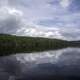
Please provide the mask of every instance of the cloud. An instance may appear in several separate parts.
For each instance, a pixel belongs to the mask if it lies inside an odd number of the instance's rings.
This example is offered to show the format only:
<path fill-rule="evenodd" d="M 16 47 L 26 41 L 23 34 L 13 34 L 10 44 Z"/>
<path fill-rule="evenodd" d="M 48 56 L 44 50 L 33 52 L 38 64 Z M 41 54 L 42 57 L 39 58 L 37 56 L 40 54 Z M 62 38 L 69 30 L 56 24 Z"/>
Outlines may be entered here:
<path fill-rule="evenodd" d="M 36 37 L 38 36 L 39 37 L 45 37 L 49 38 L 47 37 L 52 38 L 58 38 L 62 37 L 59 32 L 59 29 L 57 28 L 51 28 L 39 26 L 40 27 L 36 26 L 37 27 L 31 26 L 33 27 L 29 26 L 31 27 L 28 26 L 26 30 L 26 26 L 23 30 L 23 31 L 21 29 L 20 32 L 18 30 L 18 34 L 17 32 L 18 36 L 20 34 L 21 35 L 20 33 L 21 33 L 21 31 L 24 32 L 22 35 L 24 35 Z"/>
<path fill-rule="evenodd" d="M 69 7 L 70 3 L 70 0 L 61 0 L 61 2 L 60 3 L 63 8 L 65 8 Z"/>
<path fill-rule="evenodd" d="M 10 34 L 16 33 L 17 29 L 19 29 L 20 26 L 21 28 L 21 19 L 22 13 L 19 11 L 13 8 L 6 7 L 2 7 L 0 10 L 0 33 L 12 33 Z"/>
<path fill-rule="evenodd" d="M 74 36 L 75 34 L 76 39 L 80 39 L 79 36 L 79 31 L 76 31 L 79 29 L 80 31 L 80 26 L 79 28 L 80 22 L 79 24 L 80 18 L 79 6 L 78 2 L 80 1 L 72 0 L 1 0 L 0 3 L 0 33 L 7 33 L 19 35 L 32 36 L 45 37 L 54 38 L 67 39 L 71 40 L 75 40 Z"/>
<path fill-rule="evenodd" d="M 23 35 L 27 36 L 38 37 L 36 36 L 40 37 L 53 38 L 61 39 L 68 40 L 79 40 L 80 39 L 79 34 L 80 36 L 80 29 L 79 28 L 75 29 L 74 25 L 73 27 L 70 27 L 68 24 L 68 27 L 63 27 L 59 28 L 59 27 L 54 28 L 52 27 L 53 28 L 39 26 L 35 25 L 37 26 L 25 26 L 23 29 L 22 27 L 20 31 L 19 29 L 17 33 L 15 34 L 20 35 L 25 36 Z"/>

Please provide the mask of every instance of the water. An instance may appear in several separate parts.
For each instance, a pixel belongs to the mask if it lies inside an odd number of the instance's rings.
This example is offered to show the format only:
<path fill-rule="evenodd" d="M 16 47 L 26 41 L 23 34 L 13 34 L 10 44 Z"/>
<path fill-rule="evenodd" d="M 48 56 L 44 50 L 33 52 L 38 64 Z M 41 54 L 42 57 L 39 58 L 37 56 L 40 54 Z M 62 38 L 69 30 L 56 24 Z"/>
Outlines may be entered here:
<path fill-rule="evenodd" d="M 0 58 L 0 80 L 34 80 L 32 79 L 37 80 L 35 79 L 40 80 L 44 80 L 44 79 L 48 80 L 53 79 L 51 80 L 55 79 L 54 80 L 56 79 L 57 80 L 61 79 L 59 80 L 74 80 L 74 79 L 76 80 L 76 78 L 79 79 L 80 79 L 79 77 L 80 75 L 80 48 L 68 48 L 64 49 L 58 50 L 43 52 L 35 53 L 31 53 L 27 54 L 29 53 L 26 54 L 22 53 L 14 55 L 3 57 Z"/>

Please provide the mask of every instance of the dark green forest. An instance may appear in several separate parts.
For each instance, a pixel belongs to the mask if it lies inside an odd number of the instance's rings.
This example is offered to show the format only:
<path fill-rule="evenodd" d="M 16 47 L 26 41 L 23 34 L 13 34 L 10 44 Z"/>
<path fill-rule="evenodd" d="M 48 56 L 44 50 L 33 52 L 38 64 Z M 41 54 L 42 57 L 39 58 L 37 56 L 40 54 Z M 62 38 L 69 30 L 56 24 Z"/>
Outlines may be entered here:
<path fill-rule="evenodd" d="M 31 37 L 19 36 L 4 34 L 0 34 L 0 55 L 3 55 L 1 56 L 6 55 L 13 53 L 26 53 L 35 52 L 42 51 L 51 50 L 64 48 L 69 47 L 79 47 L 79 43 L 80 43 L 79 41 L 69 41 L 56 39 L 52 39 L 39 37 Z"/>

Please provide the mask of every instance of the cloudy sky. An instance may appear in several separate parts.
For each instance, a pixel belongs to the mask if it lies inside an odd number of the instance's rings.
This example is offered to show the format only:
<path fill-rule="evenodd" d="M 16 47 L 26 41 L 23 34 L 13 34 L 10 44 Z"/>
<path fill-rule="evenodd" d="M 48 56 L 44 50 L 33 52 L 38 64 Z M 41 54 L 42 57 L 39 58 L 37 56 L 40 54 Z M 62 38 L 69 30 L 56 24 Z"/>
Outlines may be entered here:
<path fill-rule="evenodd" d="M 0 0 L 0 33 L 6 33 L 19 35 L 32 36 L 44 37 L 55 38 L 70 40 L 79 40 L 80 38 L 80 8 L 80 0 Z"/>

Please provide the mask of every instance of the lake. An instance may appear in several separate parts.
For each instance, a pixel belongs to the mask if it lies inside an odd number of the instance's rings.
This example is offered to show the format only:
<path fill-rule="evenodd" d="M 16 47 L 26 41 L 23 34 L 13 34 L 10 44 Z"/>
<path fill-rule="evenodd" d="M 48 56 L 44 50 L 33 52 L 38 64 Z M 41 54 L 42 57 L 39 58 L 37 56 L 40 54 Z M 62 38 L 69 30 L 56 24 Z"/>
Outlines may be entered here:
<path fill-rule="evenodd" d="M 0 60 L 0 80 L 45 80 L 43 79 L 48 80 L 60 80 L 58 79 L 63 80 L 80 80 L 80 76 L 79 78 L 80 74 L 80 48 L 66 48 L 64 49 L 57 50 L 51 51 L 39 52 L 26 54 L 22 53 L 14 55 L 7 56 L 5 57 L 1 57 Z"/>

